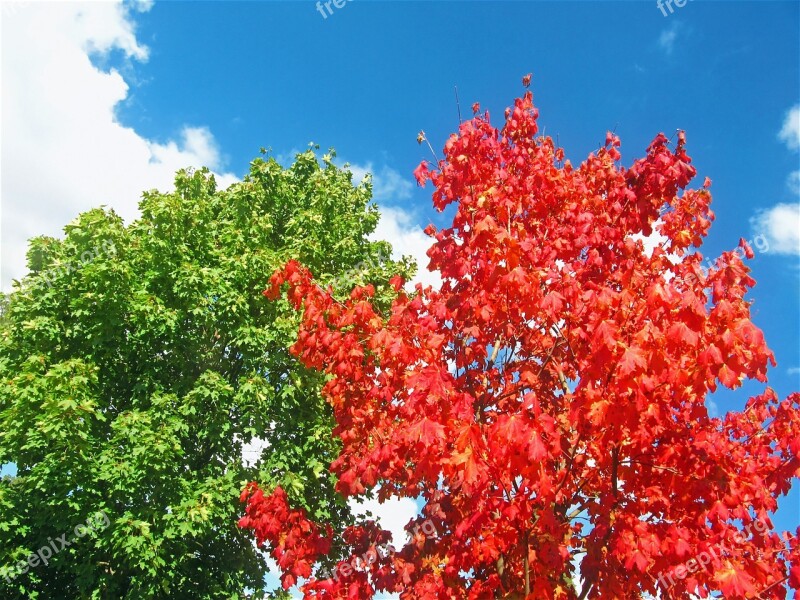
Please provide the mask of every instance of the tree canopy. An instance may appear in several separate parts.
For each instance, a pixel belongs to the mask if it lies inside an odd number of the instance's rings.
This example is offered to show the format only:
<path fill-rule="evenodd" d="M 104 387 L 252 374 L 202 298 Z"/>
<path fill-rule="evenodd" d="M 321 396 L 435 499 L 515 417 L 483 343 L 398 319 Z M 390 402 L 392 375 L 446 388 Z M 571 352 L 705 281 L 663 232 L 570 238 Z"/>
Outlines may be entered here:
<path fill-rule="evenodd" d="M 266 569 L 250 538 L 235 525 L 240 491 L 246 480 L 256 479 L 278 485 L 317 519 L 342 525 L 350 521 L 347 505 L 334 491 L 335 477 L 326 468 L 339 452 L 339 442 L 330 435 L 333 413 L 318 393 L 325 376 L 302 366 L 286 349 L 295 340 L 299 317 L 287 302 L 270 302 L 261 295 L 268 274 L 292 258 L 309 265 L 332 290 L 348 290 L 356 283 L 374 282 L 382 294 L 394 293 L 386 281 L 396 270 L 411 274 L 411 264 L 390 261 L 390 245 L 368 240 L 379 219 L 369 180 L 355 186 L 350 172 L 310 150 L 297 155 L 291 168 L 257 157 L 244 180 L 220 191 L 208 169 L 177 172 L 174 193 L 144 192 L 140 205 L 141 218 L 126 226 L 113 211 L 95 208 L 66 225 L 64 239 L 32 239 L 27 259 L 30 273 L 6 300 L 0 327 L 0 465 L 14 463 L 17 474 L 0 481 L 0 596 L 7 598 L 240 598 L 246 588 L 261 597 Z M 269 444 L 244 465 L 241 450 L 257 435 Z"/>
<path fill-rule="evenodd" d="M 745 241 L 705 272 L 698 251 L 713 219 L 709 179 L 698 189 L 687 188 L 695 174 L 682 131 L 673 142 L 661 133 L 629 168 L 621 165 L 620 140 L 610 132 L 601 148 L 575 167 L 549 137 L 540 134 L 530 91 L 508 108 L 500 131 L 479 111 L 445 142 L 443 161 L 416 169 L 419 184 L 432 181 L 435 209 L 453 208 L 453 225 L 439 230 L 429 225 L 431 267 L 442 275 L 442 289 L 421 288 L 407 295 L 401 278 L 392 279 L 397 295 L 387 315 L 377 309 L 372 287 L 358 287 L 343 304 L 317 284 L 315 267 L 292 261 L 273 275 L 267 293 L 277 301 L 287 297 L 304 318 L 293 351 L 307 367 L 328 374 L 324 392 L 334 414 L 341 451 L 331 464 L 340 494 L 351 499 L 372 492 L 421 499 L 421 513 L 408 524 L 409 540 L 399 549 L 387 545 L 389 534 L 370 520 L 343 528 L 315 518 L 269 481 L 250 484 L 242 494 L 248 505 L 241 521 L 280 563 L 286 588 L 300 581 L 305 598 L 372 598 L 376 592 L 399 592 L 402 599 L 696 598 L 722 593 L 725 598 L 786 598 L 787 587 L 800 588 L 798 534 L 775 531 L 769 518 L 800 472 L 800 393 L 781 400 L 770 387 L 746 401 L 745 410 L 710 416 L 706 399 L 720 385 L 736 390 L 747 377 L 765 383 L 774 357 L 751 318 L 747 293 L 754 284 L 742 259 L 753 255 Z M 330 573 L 315 568 L 332 547 L 344 543 L 350 554 Z M 641 239 L 656 233 L 665 240 L 649 252 Z"/>

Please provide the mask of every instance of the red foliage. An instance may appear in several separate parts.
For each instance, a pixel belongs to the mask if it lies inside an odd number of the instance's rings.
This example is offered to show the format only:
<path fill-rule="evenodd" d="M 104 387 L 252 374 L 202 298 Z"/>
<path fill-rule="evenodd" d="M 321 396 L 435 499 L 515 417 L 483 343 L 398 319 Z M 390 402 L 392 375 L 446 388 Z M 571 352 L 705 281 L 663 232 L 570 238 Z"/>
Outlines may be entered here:
<path fill-rule="evenodd" d="M 273 549 L 272 553 L 283 573 L 281 579 L 283 587 L 287 589 L 294 585 L 298 577 L 308 578 L 311 574 L 313 565 L 321 555 L 325 555 L 330 551 L 332 532 L 330 527 L 326 528 L 327 537 L 321 537 L 319 527 L 306 518 L 305 510 L 290 510 L 285 492 L 279 487 L 266 497 L 256 483 L 250 483 L 241 494 L 241 501 L 247 503 L 245 516 L 237 522 L 240 527 L 254 531 L 258 545 L 262 545 L 268 540 Z"/>
<path fill-rule="evenodd" d="M 445 157 L 433 171 L 424 163 L 414 172 L 421 185 L 431 179 L 436 209 L 457 204 L 451 227 L 431 228 L 430 267 L 440 272 L 444 285 L 407 295 L 396 280 L 397 298 L 385 320 L 371 304 L 372 288 L 356 288 L 346 303 L 336 301 L 295 261 L 273 275 L 267 296 L 275 298 L 283 287 L 304 318 L 293 351 L 306 365 L 331 375 L 323 391 L 333 408 L 343 449 L 330 468 L 339 477 L 338 490 L 348 498 L 379 486 L 379 496 L 423 497 L 423 516 L 435 524 L 436 536 L 417 536 L 402 549 L 355 565 L 346 576 L 311 580 L 302 588 L 307 598 L 370 598 L 375 590 L 400 591 L 402 598 L 578 598 L 572 579 L 580 579 L 586 598 L 633 598 L 648 594 L 683 599 L 720 590 L 726 598 L 786 598 L 785 581 L 798 588 L 797 535 L 772 531 L 769 515 L 800 471 L 800 393 L 781 401 L 770 388 L 748 402 L 744 411 L 709 417 L 704 399 L 719 384 L 735 390 L 748 377 L 764 383 L 773 356 L 751 318 L 746 292 L 755 284 L 738 255 L 729 251 L 709 273 L 700 268 L 702 257 L 685 251 L 701 244 L 712 220 L 708 179 L 701 190 L 685 189 L 696 173 L 680 132 L 674 145 L 661 133 L 630 169 L 620 165 L 619 139 L 609 132 L 604 146 L 575 168 L 548 137 L 537 136 L 537 112 L 529 91 L 513 105 L 500 132 L 490 124 L 488 112 L 462 124 L 445 144 Z M 259 541 L 269 539 L 289 582 L 309 574 L 308 566 L 328 545 L 315 526 L 287 507 L 283 491 L 269 496 L 251 495 L 243 526 L 255 526 Z M 354 557 L 385 544 L 385 534 L 369 523 L 344 533 Z M 649 254 L 638 237 L 658 231 L 667 240 Z"/>

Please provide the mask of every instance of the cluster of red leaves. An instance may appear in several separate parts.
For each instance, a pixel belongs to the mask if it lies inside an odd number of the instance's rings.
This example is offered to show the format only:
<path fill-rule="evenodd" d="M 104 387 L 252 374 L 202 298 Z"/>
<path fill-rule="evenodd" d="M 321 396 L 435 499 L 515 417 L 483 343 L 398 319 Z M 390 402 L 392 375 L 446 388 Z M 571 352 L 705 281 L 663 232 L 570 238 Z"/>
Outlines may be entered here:
<path fill-rule="evenodd" d="M 330 552 L 332 533 L 330 526 L 326 527 L 326 536 L 321 536 L 319 527 L 307 519 L 305 510 L 294 510 L 289 507 L 287 495 L 282 488 L 278 487 L 270 494 L 265 496 L 257 484 L 250 482 L 242 492 L 240 500 L 247 503 L 245 515 L 238 522 L 239 527 L 253 530 L 259 546 L 268 541 L 272 548 L 272 554 L 283 573 L 281 579 L 283 587 L 287 589 L 294 585 L 299 577 L 307 578 L 311 576 L 312 567 L 319 557 Z"/>
<path fill-rule="evenodd" d="M 768 363 L 776 364 L 760 330 L 751 321 L 746 292 L 755 284 L 736 252 L 727 252 L 709 273 L 701 268 L 702 255 L 685 252 L 701 243 L 711 223 L 709 180 L 698 190 L 685 189 L 695 174 L 681 132 L 674 146 L 661 134 L 629 169 L 620 165 L 619 139 L 609 133 L 604 146 L 575 168 L 548 137 L 537 136 L 537 114 L 529 91 L 507 111 L 503 129 L 493 128 L 486 112 L 461 125 L 445 144 L 445 157 L 433 171 L 425 162 L 414 172 L 419 183 L 433 182 L 435 208 L 457 205 L 451 227 L 440 230 L 428 226 L 430 267 L 442 274 L 441 290 L 420 287 L 410 296 L 395 279 L 397 297 L 386 319 L 372 305 L 373 288 L 356 288 L 343 304 L 317 285 L 307 270 L 294 261 L 272 276 L 268 297 L 275 298 L 288 283 L 288 298 L 304 316 L 293 352 L 307 365 L 331 376 L 323 391 L 332 406 L 343 449 L 331 467 L 343 496 L 355 496 L 379 485 L 379 497 L 400 496 L 425 499 L 422 518 L 434 521 L 437 537 L 413 541 L 391 558 L 363 566 L 356 592 L 347 578 L 312 579 L 303 589 L 307 597 L 370 598 L 373 590 L 401 591 L 404 599 L 469 598 L 687 597 L 721 591 L 727 598 L 786 597 L 785 579 L 797 588 L 797 539 L 791 533 L 739 536 L 741 525 L 766 522 L 800 470 L 800 393 L 781 401 L 770 388 L 748 402 L 745 410 L 712 419 L 704 399 L 719 383 L 734 390 L 748 377 L 765 383 Z M 659 580 L 659 576 L 716 546 L 711 563 L 683 579 Z M 640 238 L 656 232 L 666 240 L 649 253 Z M 291 546 L 276 534 L 268 538 L 280 548 Z M 308 570 L 288 560 L 291 573 Z"/>

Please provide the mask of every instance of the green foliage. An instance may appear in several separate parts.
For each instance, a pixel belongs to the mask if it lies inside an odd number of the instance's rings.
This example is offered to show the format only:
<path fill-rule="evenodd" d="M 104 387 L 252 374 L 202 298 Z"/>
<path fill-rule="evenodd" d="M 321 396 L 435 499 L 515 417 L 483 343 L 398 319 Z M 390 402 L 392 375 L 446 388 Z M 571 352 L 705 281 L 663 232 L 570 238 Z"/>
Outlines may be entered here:
<path fill-rule="evenodd" d="M 266 276 L 293 257 L 310 266 L 322 283 L 345 295 L 355 281 L 373 281 L 386 306 L 393 292 L 386 282 L 395 273 L 411 274 L 410 264 L 388 261 L 389 245 L 366 240 L 379 219 L 368 182 L 354 187 L 350 173 L 307 150 L 286 170 L 272 159 L 255 159 L 246 179 L 221 192 L 207 170 L 177 172 L 174 193 L 146 192 L 140 204 L 141 218 L 128 226 L 112 211 L 98 209 L 82 214 L 65 228 L 65 239 L 32 239 L 28 256 L 29 275 L 0 304 L 0 464 L 15 463 L 17 475 L 0 480 L 0 598 L 239 598 L 247 588 L 260 597 L 266 568 L 248 536 L 236 526 L 242 484 L 250 479 L 281 485 L 320 522 L 349 523 L 348 509 L 332 490 L 335 482 L 326 467 L 338 451 L 332 438 L 330 409 L 320 398 L 321 375 L 304 370 L 287 352 L 298 329 L 298 317 L 285 301 L 271 302 L 262 297 Z M 98 512 L 108 515 L 109 526 L 77 541 L 23 574 L 16 564 Z M 269 446 L 253 467 L 241 464 L 242 443 L 266 430 Z"/>

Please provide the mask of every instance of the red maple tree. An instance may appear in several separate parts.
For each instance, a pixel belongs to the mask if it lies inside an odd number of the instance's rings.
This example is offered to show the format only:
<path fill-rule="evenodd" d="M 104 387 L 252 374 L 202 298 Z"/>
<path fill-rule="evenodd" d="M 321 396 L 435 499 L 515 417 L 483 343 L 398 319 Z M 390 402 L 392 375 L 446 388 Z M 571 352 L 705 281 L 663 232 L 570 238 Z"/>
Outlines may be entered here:
<path fill-rule="evenodd" d="M 799 533 L 775 532 L 769 517 L 800 471 L 800 393 L 781 401 L 771 388 L 748 400 L 744 410 L 716 418 L 708 414 L 706 398 L 719 384 L 735 390 L 746 377 L 765 383 L 768 363 L 776 364 L 760 330 L 752 323 L 746 293 L 754 284 L 739 254 L 753 255 L 745 241 L 706 272 L 699 253 L 686 251 L 701 244 L 713 218 L 708 179 L 701 189 L 685 189 L 696 174 L 680 131 L 674 145 L 661 133 L 630 169 L 620 165 L 619 139 L 609 132 L 604 145 L 576 168 L 549 137 L 537 136 L 537 112 L 528 91 L 506 113 L 501 131 L 491 125 L 488 112 L 463 123 L 445 144 L 444 157 L 432 171 L 425 162 L 414 172 L 419 183 L 433 182 L 433 204 L 440 211 L 455 203 L 452 226 L 439 230 L 429 225 L 431 268 L 440 272 L 443 285 L 407 294 L 399 277 L 392 281 L 397 296 L 386 318 L 375 308 L 373 287 L 356 288 L 344 303 L 314 283 L 311 273 L 294 261 L 273 275 L 266 295 L 274 299 L 283 289 L 304 318 L 293 351 L 306 365 L 330 375 L 323 391 L 333 410 L 343 451 L 331 466 L 341 494 L 349 498 L 377 490 L 377 496 L 420 498 L 424 505 L 418 518 L 408 524 L 411 540 L 398 550 L 387 546 L 389 535 L 370 520 L 348 528 L 338 537 L 326 526 L 309 522 L 303 509 L 293 509 L 280 487 L 265 494 L 253 483 L 241 494 L 248 507 L 239 525 L 253 529 L 259 543 L 268 543 L 282 570 L 285 589 L 301 581 L 305 598 L 372 598 L 377 592 L 397 592 L 405 599 L 708 597 L 714 591 L 728 598 L 786 598 L 788 587 L 800 587 Z M 313 568 L 334 544 L 346 557 L 327 578 Z M 666 240 L 649 252 L 640 239 L 656 231 Z"/>

